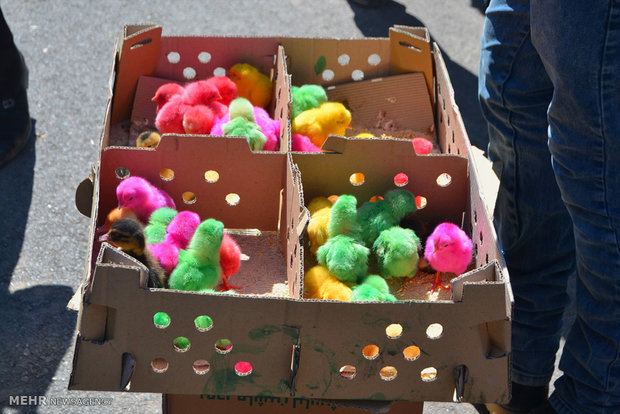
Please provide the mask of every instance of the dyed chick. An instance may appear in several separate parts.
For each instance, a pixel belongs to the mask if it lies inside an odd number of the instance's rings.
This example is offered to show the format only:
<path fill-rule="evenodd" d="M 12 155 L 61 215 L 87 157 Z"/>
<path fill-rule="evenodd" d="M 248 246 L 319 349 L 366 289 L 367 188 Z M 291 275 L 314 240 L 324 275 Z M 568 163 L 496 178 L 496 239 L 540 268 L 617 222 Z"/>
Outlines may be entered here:
<path fill-rule="evenodd" d="M 242 136 L 246 138 L 249 144 L 251 150 L 256 151 L 262 150 L 267 140 L 266 136 L 261 132 L 260 128 L 254 119 L 252 104 L 246 98 L 236 98 L 230 103 L 229 111 L 230 121 L 222 125 L 222 131 L 225 136 Z"/>
<path fill-rule="evenodd" d="M 183 124 L 183 118 L 185 113 L 189 106 L 183 102 L 183 98 L 181 94 L 171 95 L 169 99 L 157 112 L 155 120 L 155 125 L 161 134 L 167 133 L 184 134 L 185 130 Z"/>
<path fill-rule="evenodd" d="M 304 279 L 303 294 L 304 298 L 311 299 L 333 300 L 346 301 L 350 300 L 352 291 L 350 287 L 345 284 L 329 273 L 328 269 L 325 267 L 320 265 L 316 265 L 305 272 Z"/>
<path fill-rule="evenodd" d="M 222 240 L 224 227 L 222 222 L 214 219 L 207 219 L 198 226 L 187 248 L 180 250 L 179 255 L 178 264 L 171 274 L 169 280 L 169 288 L 188 291 L 212 291 L 217 285 L 222 275 L 219 253 Z"/>
<path fill-rule="evenodd" d="M 161 242 L 154 244 L 148 246 L 152 254 L 159 262 L 167 274 L 171 274 L 178 262 L 179 251 L 187 247 L 196 229 L 200 223 L 200 218 L 197 213 L 190 211 L 182 211 L 176 214 L 166 227 L 166 234 L 164 238 Z"/>
<path fill-rule="evenodd" d="M 396 297 L 390 293 L 389 285 L 387 283 L 384 278 L 379 275 L 371 274 L 365 277 L 360 284 L 353 287 L 351 295 L 351 301 L 369 301 L 392 302 L 397 301 Z"/>
<path fill-rule="evenodd" d="M 223 105 L 227 106 L 231 103 L 233 99 L 237 97 L 237 86 L 229 77 L 225 76 L 214 76 L 207 79 L 205 81 L 216 87 L 220 95 L 220 99 L 219 100 Z"/>
<path fill-rule="evenodd" d="M 291 90 L 292 98 L 292 106 L 291 110 L 293 119 L 298 116 L 302 112 L 313 108 L 317 108 L 328 100 L 327 94 L 324 88 L 320 85 L 311 84 L 307 84 L 300 87 L 292 86 Z"/>
<path fill-rule="evenodd" d="M 358 221 L 361 228 L 361 239 L 366 246 L 371 247 L 381 232 L 382 231 L 398 225 L 408 215 L 416 211 L 415 198 L 412 193 L 404 189 L 396 189 L 387 192 L 384 196 L 384 199 L 380 199 L 375 202 L 365 202 L 359 209 L 357 215 Z"/>
<path fill-rule="evenodd" d="M 122 180 L 118 185 L 116 189 L 116 194 L 119 208 L 128 208 L 133 210 L 139 220 L 144 224 L 148 223 L 149 218 L 152 212 L 161 207 L 165 207 L 176 208 L 175 204 L 171 197 L 164 191 L 154 186 L 144 178 L 136 176 L 131 176 Z"/>
<path fill-rule="evenodd" d="M 170 100 L 172 96 L 177 95 L 182 95 L 184 90 L 183 86 L 179 84 L 170 82 L 162 85 L 158 88 L 151 101 L 157 102 L 156 115 L 160 111 L 163 106 Z"/>
<path fill-rule="evenodd" d="M 254 120 L 259 127 L 261 131 L 266 138 L 266 141 L 263 147 L 263 151 L 275 151 L 278 149 L 280 130 L 280 122 L 271 118 L 265 109 L 256 106 L 252 108 Z M 222 129 L 223 125 L 230 121 L 230 115 L 228 112 L 226 115 L 216 120 L 210 133 L 212 135 L 224 135 Z M 248 120 L 247 114 L 243 113 L 241 115 Z M 236 111 L 233 105 L 234 112 Z"/>
<path fill-rule="evenodd" d="M 200 135 L 205 135 L 209 134 L 214 124 L 216 116 L 212 108 L 208 105 L 198 104 L 187 108 L 183 115 L 182 123 L 185 134 Z"/>
<path fill-rule="evenodd" d="M 327 231 L 329 237 L 323 245 L 317 249 L 317 259 L 320 265 L 326 266 L 330 273 L 344 283 L 357 283 L 366 273 L 368 266 L 369 249 L 358 241 L 359 231 L 356 217 L 357 211 L 356 207 L 357 201 L 353 195 L 341 195 L 331 208 Z"/>
<path fill-rule="evenodd" d="M 351 120 L 351 113 L 347 110 L 345 106 L 337 102 L 325 102 L 317 108 L 312 108 L 301 113 L 293 119 L 292 126 L 292 133 L 305 135 L 311 140 L 314 145 L 320 148 L 323 144 L 329 135 L 344 135 L 347 127 L 349 127 Z"/>
<path fill-rule="evenodd" d="M 418 250 L 422 249 L 420 240 L 413 230 L 404 228 L 398 226 L 394 226 L 381 232 L 379 236 L 375 241 L 372 249 L 375 254 L 380 273 L 384 278 L 401 277 L 409 277 L 415 274 L 418 268 L 419 256 Z"/>
<path fill-rule="evenodd" d="M 163 269 L 150 253 L 146 246 L 144 234 L 142 226 L 137 220 L 127 218 L 114 222 L 106 235 L 101 236 L 100 241 L 106 241 L 119 248 L 126 253 L 138 260 L 146 266 L 148 270 L 148 287 L 152 287 L 159 288 L 166 287 L 167 277 Z"/>
<path fill-rule="evenodd" d="M 412 142 L 414 149 L 415 153 L 418 155 L 423 155 L 428 154 L 432 151 L 433 147 L 433 143 L 429 140 L 425 138 L 421 137 L 415 137 L 417 138 L 413 138 Z"/>
<path fill-rule="evenodd" d="M 291 150 L 299 152 L 321 152 L 321 149 L 314 144 L 307 136 L 300 134 L 291 134 Z"/>
<path fill-rule="evenodd" d="M 221 100 L 221 96 L 217 87 L 206 80 L 199 80 L 190 83 L 185 86 L 182 95 L 184 104 L 191 106 L 200 105 L 208 105 L 215 101 Z"/>
<path fill-rule="evenodd" d="M 152 245 L 158 243 L 163 242 L 167 233 L 166 228 L 177 214 L 177 211 L 169 207 L 161 207 L 153 212 L 149 218 L 148 224 L 146 225 L 144 229 L 147 245 Z"/>
<path fill-rule="evenodd" d="M 437 272 L 435 280 L 429 293 L 433 293 L 438 288 L 442 288 L 449 289 L 449 286 L 441 284 L 440 272 L 447 272 L 456 274 L 457 276 L 465 272 L 472 259 L 473 242 L 462 229 L 453 223 L 445 222 L 437 225 L 426 241 L 424 252 L 424 256 L 432 268 Z"/>
<path fill-rule="evenodd" d="M 233 274 L 237 273 L 241 265 L 241 248 L 233 238 L 229 234 L 224 233 L 219 253 L 220 259 L 220 265 L 222 269 L 222 279 L 220 285 L 220 290 L 224 291 L 241 289 L 243 287 L 230 284 L 228 280 Z"/>
<path fill-rule="evenodd" d="M 237 96 L 248 99 L 254 105 L 264 108 L 268 106 L 272 100 L 273 84 L 269 78 L 255 67 L 247 63 L 239 63 L 234 65 L 229 69 L 228 74 L 229 78 L 237 85 Z"/>
<path fill-rule="evenodd" d="M 307 230 L 310 251 L 316 256 L 317 249 L 325 243 L 329 236 L 328 237 L 327 229 L 329 221 L 332 203 L 327 197 L 316 197 L 307 205 L 310 215 L 310 219 L 308 223 Z"/>
<path fill-rule="evenodd" d="M 161 140 L 161 136 L 158 132 L 154 131 L 145 131 L 138 135 L 136 142 L 136 147 L 143 148 L 156 148 Z"/>

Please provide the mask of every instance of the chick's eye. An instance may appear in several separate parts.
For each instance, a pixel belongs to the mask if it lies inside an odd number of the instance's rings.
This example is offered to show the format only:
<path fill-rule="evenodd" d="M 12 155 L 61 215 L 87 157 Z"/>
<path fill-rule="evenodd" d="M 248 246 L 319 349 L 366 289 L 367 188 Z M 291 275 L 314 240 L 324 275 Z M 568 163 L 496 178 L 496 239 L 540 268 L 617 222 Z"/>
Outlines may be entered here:
<path fill-rule="evenodd" d="M 131 197 L 130 196 L 128 200 L 131 201 L 135 198 L 132 196 Z"/>

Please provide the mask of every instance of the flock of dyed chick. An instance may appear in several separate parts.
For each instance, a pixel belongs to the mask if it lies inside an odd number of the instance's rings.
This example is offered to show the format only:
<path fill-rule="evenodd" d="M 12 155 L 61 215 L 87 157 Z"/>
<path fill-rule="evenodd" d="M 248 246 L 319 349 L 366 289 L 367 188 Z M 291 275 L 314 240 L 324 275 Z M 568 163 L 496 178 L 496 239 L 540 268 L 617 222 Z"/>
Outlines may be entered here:
<path fill-rule="evenodd" d="M 108 214 L 106 224 L 107 233 L 99 237 L 98 241 L 107 241 L 144 263 L 150 271 L 149 287 L 168 287 L 167 282 L 168 278 L 185 258 L 191 262 L 192 255 L 183 253 L 192 243 L 203 247 L 207 246 L 197 231 L 201 224 L 199 214 L 189 211 L 177 212 L 169 195 L 153 186 L 142 177 L 127 177 L 117 187 L 117 196 L 120 207 L 115 208 Z M 215 246 L 208 246 L 216 249 L 218 253 L 217 258 L 218 278 L 221 282 L 221 290 L 240 289 L 228 282 L 229 277 L 239 270 L 241 263 L 241 249 L 230 235 L 224 233 Z M 192 266 L 194 279 L 201 270 L 209 270 L 204 276 L 207 291 L 216 287 L 211 285 L 213 266 Z M 176 284 L 192 288 L 193 284 Z M 155 273 L 160 280 L 158 284 L 154 278 Z M 186 262 L 183 266 L 188 267 Z"/>
<path fill-rule="evenodd" d="M 307 230 L 311 253 L 315 253 L 319 264 L 306 273 L 303 285 L 311 287 L 306 296 L 317 299 L 393 301 L 385 279 L 411 277 L 416 274 L 423 245 L 412 229 L 400 227 L 400 221 L 416 211 L 415 198 L 409 191 L 402 189 L 388 191 L 383 197 L 364 203 L 358 210 L 356 197 L 349 195 L 341 195 L 332 203 L 333 198 L 317 197 L 308 204 L 311 217 Z M 429 294 L 442 287 L 440 276 L 441 271 L 460 274 L 466 270 L 472 258 L 472 241 L 458 226 L 451 223 L 441 223 L 427 239 L 424 250 L 425 258 L 437 273 Z M 367 276 L 369 255 L 372 251 L 380 275 Z"/>

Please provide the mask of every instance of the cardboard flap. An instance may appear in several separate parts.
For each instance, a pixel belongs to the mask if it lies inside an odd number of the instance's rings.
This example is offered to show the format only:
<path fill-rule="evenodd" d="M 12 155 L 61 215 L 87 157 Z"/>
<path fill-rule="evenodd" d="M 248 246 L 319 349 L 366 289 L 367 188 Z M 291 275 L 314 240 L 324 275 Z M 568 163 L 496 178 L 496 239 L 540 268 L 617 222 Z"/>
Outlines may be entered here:
<path fill-rule="evenodd" d="M 291 147 L 290 137 L 291 133 L 291 127 L 290 116 L 292 103 L 291 86 L 291 77 L 288 73 L 286 62 L 285 49 L 279 44 L 276 59 L 276 73 L 274 81 L 274 97 L 271 101 L 274 103 L 273 112 L 273 119 L 280 121 L 280 137 L 278 150 L 283 152 L 290 151 Z"/>
<path fill-rule="evenodd" d="M 394 74 L 410 72 L 423 72 L 426 80 L 429 95 L 434 103 L 435 103 L 433 62 L 431 58 L 431 53 L 430 36 L 427 29 L 423 27 L 394 26 L 390 29 L 389 34 L 392 70 Z"/>
<path fill-rule="evenodd" d="M 129 118 L 137 83 L 140 76 L 151 75 L 155 72 L 160 52 L 162 27 L 155 25 L 134 25 L 124 27 L 123 39 L 120 45 L 119 58 L 114 88 L 114 104 L 112 110 L 112 124 Z"/>
<path fill-rule="evenodd" d="M 95 167 L 94 164 L 88 177 L 81 182 L 78 186 L 76 190 L 75 197 L 75 204 L 78 211 L 83 215 L 90 218 L 92 209 L 94 188 L 95 172 Z"/>

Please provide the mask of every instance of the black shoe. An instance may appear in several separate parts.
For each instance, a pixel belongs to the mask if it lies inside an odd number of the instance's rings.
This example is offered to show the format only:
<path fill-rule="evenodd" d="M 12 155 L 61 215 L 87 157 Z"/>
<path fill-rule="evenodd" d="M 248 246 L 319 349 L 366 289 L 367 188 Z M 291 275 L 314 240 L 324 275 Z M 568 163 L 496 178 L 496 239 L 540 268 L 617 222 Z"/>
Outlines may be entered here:
<path fill-rule="evenodd" d="M 22 89 L 15 96 L 7 97 L 0 97 L 0 168 L 15 158 L 25 147 L 29 141 L 31 130 L 31 120 L 29 114 L 27 94 L 26 90 Z"/>
<path fill-rule="evenodd" d="M 513 382 L 511 400 L 506 404 L 485 404 L 485 407 L 475 406 L 479 413 L 502 414 L 556 414 L 556 412 L 548 401 L 548 386 L 529 386 L 518 384 Z"/>

